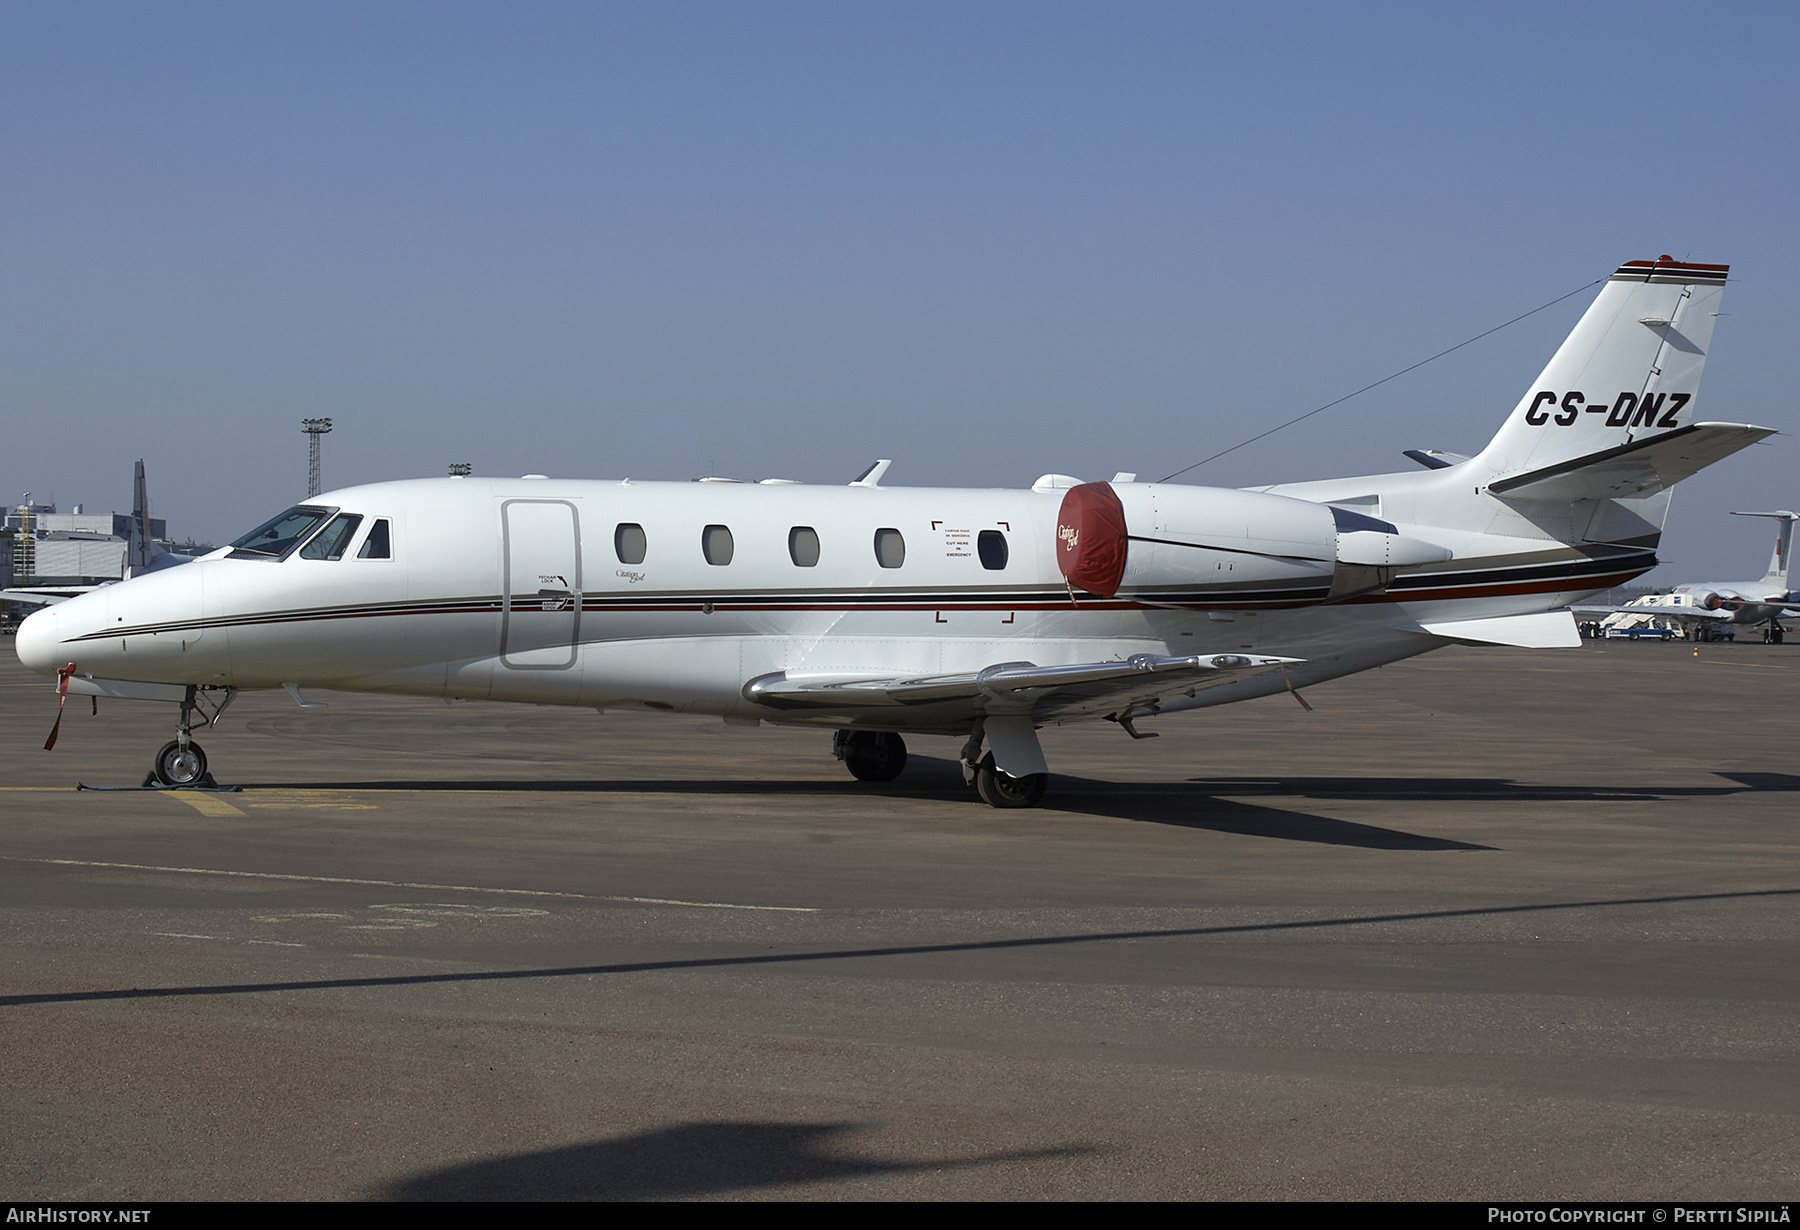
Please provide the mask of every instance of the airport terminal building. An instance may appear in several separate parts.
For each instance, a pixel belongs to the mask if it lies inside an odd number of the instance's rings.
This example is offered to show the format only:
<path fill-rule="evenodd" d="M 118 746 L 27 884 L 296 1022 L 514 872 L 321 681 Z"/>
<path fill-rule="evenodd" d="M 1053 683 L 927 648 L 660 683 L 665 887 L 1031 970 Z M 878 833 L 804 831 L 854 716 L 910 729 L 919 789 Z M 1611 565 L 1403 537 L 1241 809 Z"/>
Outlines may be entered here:
<path fill-rule="evenodd" d="M 54 504 L 21 504 L 7 509 L 0 533 L 0 589 L 20 585 L 90 585 L 123 578 L 127 573 L 133 518 L 130 514 L 85 512 L 79 504 L 70 513 L 59 513 Z M 145 537 L 168 550 L 166 520 L 148 518 Z"/>

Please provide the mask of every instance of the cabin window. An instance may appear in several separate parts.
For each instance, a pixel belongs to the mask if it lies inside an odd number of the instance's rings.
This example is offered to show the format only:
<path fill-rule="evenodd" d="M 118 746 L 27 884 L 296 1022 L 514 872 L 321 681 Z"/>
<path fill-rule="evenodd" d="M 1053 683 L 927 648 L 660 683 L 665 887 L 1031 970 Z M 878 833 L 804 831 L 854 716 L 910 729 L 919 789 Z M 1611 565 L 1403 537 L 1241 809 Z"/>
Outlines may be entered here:
<path fill-rule="evenodd" d="M 905 544 L 902 534 L 897 528 L 877 528 L 874 537 L 874 550 L 877 562 L 882 568 L 897 569 L 903 565 L 905 557 Z"/>
<path fill-rule="evenodd" d="M 619 562 L 626 564 L 641 564 L 646 556 L 647 541 L 644 529 L 639 523 L 620 523 L 615 529 L 615 553 Z"/>
<path fill-rule="evenodd" d="M 820 543 L 816 532 L 812 527 L 796 526 L 789 531 L 788 544 L 791 559 L 797 567 L 813 567 L 817 565 L 820 555 Z"/>
<path fill-rule="evenodd" d="M 378 518 L 374 522 L 368 535 L 358 554 L 359 559 L 391 559 L 390 523 L 388 519 Z"/>
<path fill-rule="evenodd" d="M 717 566 L 729 565 L 733 557 L 734 551 L 733 537 L 729 528 L 723 525 L 707 525 L 703 531 L 702 540 L 703 552 L 708 563 Z"/>
<path fill-rule="evenodd" d="M 1004 534 L 996 530 L 984 530 L 978 534 L 978 555 L 983 568 L 990 570 L 1002 570 L 1006 567 L 1009 556 L 1008 544 Z"/>
<path fill-rule="evenodd" d="M 317 527 L 338 510 L 328 507 L 296 506 L 265 523 L 232 543 L 231 559 L 283 560 Z"/>
<path fill-rule="evenodd" d="M 300 553 L 302 559 L 340 561 L 362 519 L 360 515 L 342 514 L 335 518 L 303 547 Z"/>

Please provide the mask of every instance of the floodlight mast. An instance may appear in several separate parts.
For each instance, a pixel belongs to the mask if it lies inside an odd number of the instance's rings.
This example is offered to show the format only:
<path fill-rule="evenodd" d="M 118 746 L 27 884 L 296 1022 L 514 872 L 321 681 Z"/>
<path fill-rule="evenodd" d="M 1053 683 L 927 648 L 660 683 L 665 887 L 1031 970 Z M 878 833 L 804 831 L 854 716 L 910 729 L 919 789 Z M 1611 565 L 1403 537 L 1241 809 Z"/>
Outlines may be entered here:
<path fill-rule="evenodd" d="M 322 490 L 320 437 L 332 430 L 332 419 L 328 418 L 302 419 L 303 433 L 309 435 L 308 499 L 317 496 Z"/>

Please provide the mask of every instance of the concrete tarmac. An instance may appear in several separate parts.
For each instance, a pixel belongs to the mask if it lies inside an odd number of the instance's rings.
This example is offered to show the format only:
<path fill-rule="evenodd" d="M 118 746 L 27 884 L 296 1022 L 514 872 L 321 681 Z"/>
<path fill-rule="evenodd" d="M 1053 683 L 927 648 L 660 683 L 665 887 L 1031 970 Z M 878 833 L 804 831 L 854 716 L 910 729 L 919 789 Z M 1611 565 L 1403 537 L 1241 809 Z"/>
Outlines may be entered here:
<path fill-rule="evenodd" d="M 1116 1198 L 1791 1199 L 1800 1187 L 1800 777 L 1792 733 L 1800 702 L 1800 649 L 1610 643 L 1563 651 L 1452 649 L 1307 691 L 1311 714 L 1285 696 L 1143 723 L 1163 737 L 1137 742 L 1104 722 L 1045 732 L 1052 788 L 1040 810 L 995 812 L 962 786 L 952 739 L 914 739 L 908 770 L 888 787 L 856 784 L 829 755 L 829 733 L 725 726 L 715 720 L 324 694 L 330 708 L 298 710 L 284 693 L 243 696 L 203 743 L 228 794 L 80 791 L 74 785 L 134 786 L 173 727 L 172 706 L 72 699 L 55 752 L 39 750 L 56 711 L 52 683 L 24 672 L 0 642 L 0 1043 L 0 1196 L 14 1200 L 578 1198 Z"/>

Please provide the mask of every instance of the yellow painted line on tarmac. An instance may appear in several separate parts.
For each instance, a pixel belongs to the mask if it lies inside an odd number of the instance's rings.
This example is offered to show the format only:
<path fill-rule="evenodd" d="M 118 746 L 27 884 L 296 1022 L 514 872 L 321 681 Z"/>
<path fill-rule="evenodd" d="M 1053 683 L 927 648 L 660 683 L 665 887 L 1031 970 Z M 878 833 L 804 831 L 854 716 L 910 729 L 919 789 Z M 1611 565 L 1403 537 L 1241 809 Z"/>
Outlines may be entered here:
<path fill-rule="evenodd" d="M 246 813 L 233 805 L 211 794 L 186 791 L 166 791 L 164 797 L 172 797 L 188 804 L 203 815 L 211 817 L 229 817 L 246 818 Z"/>

